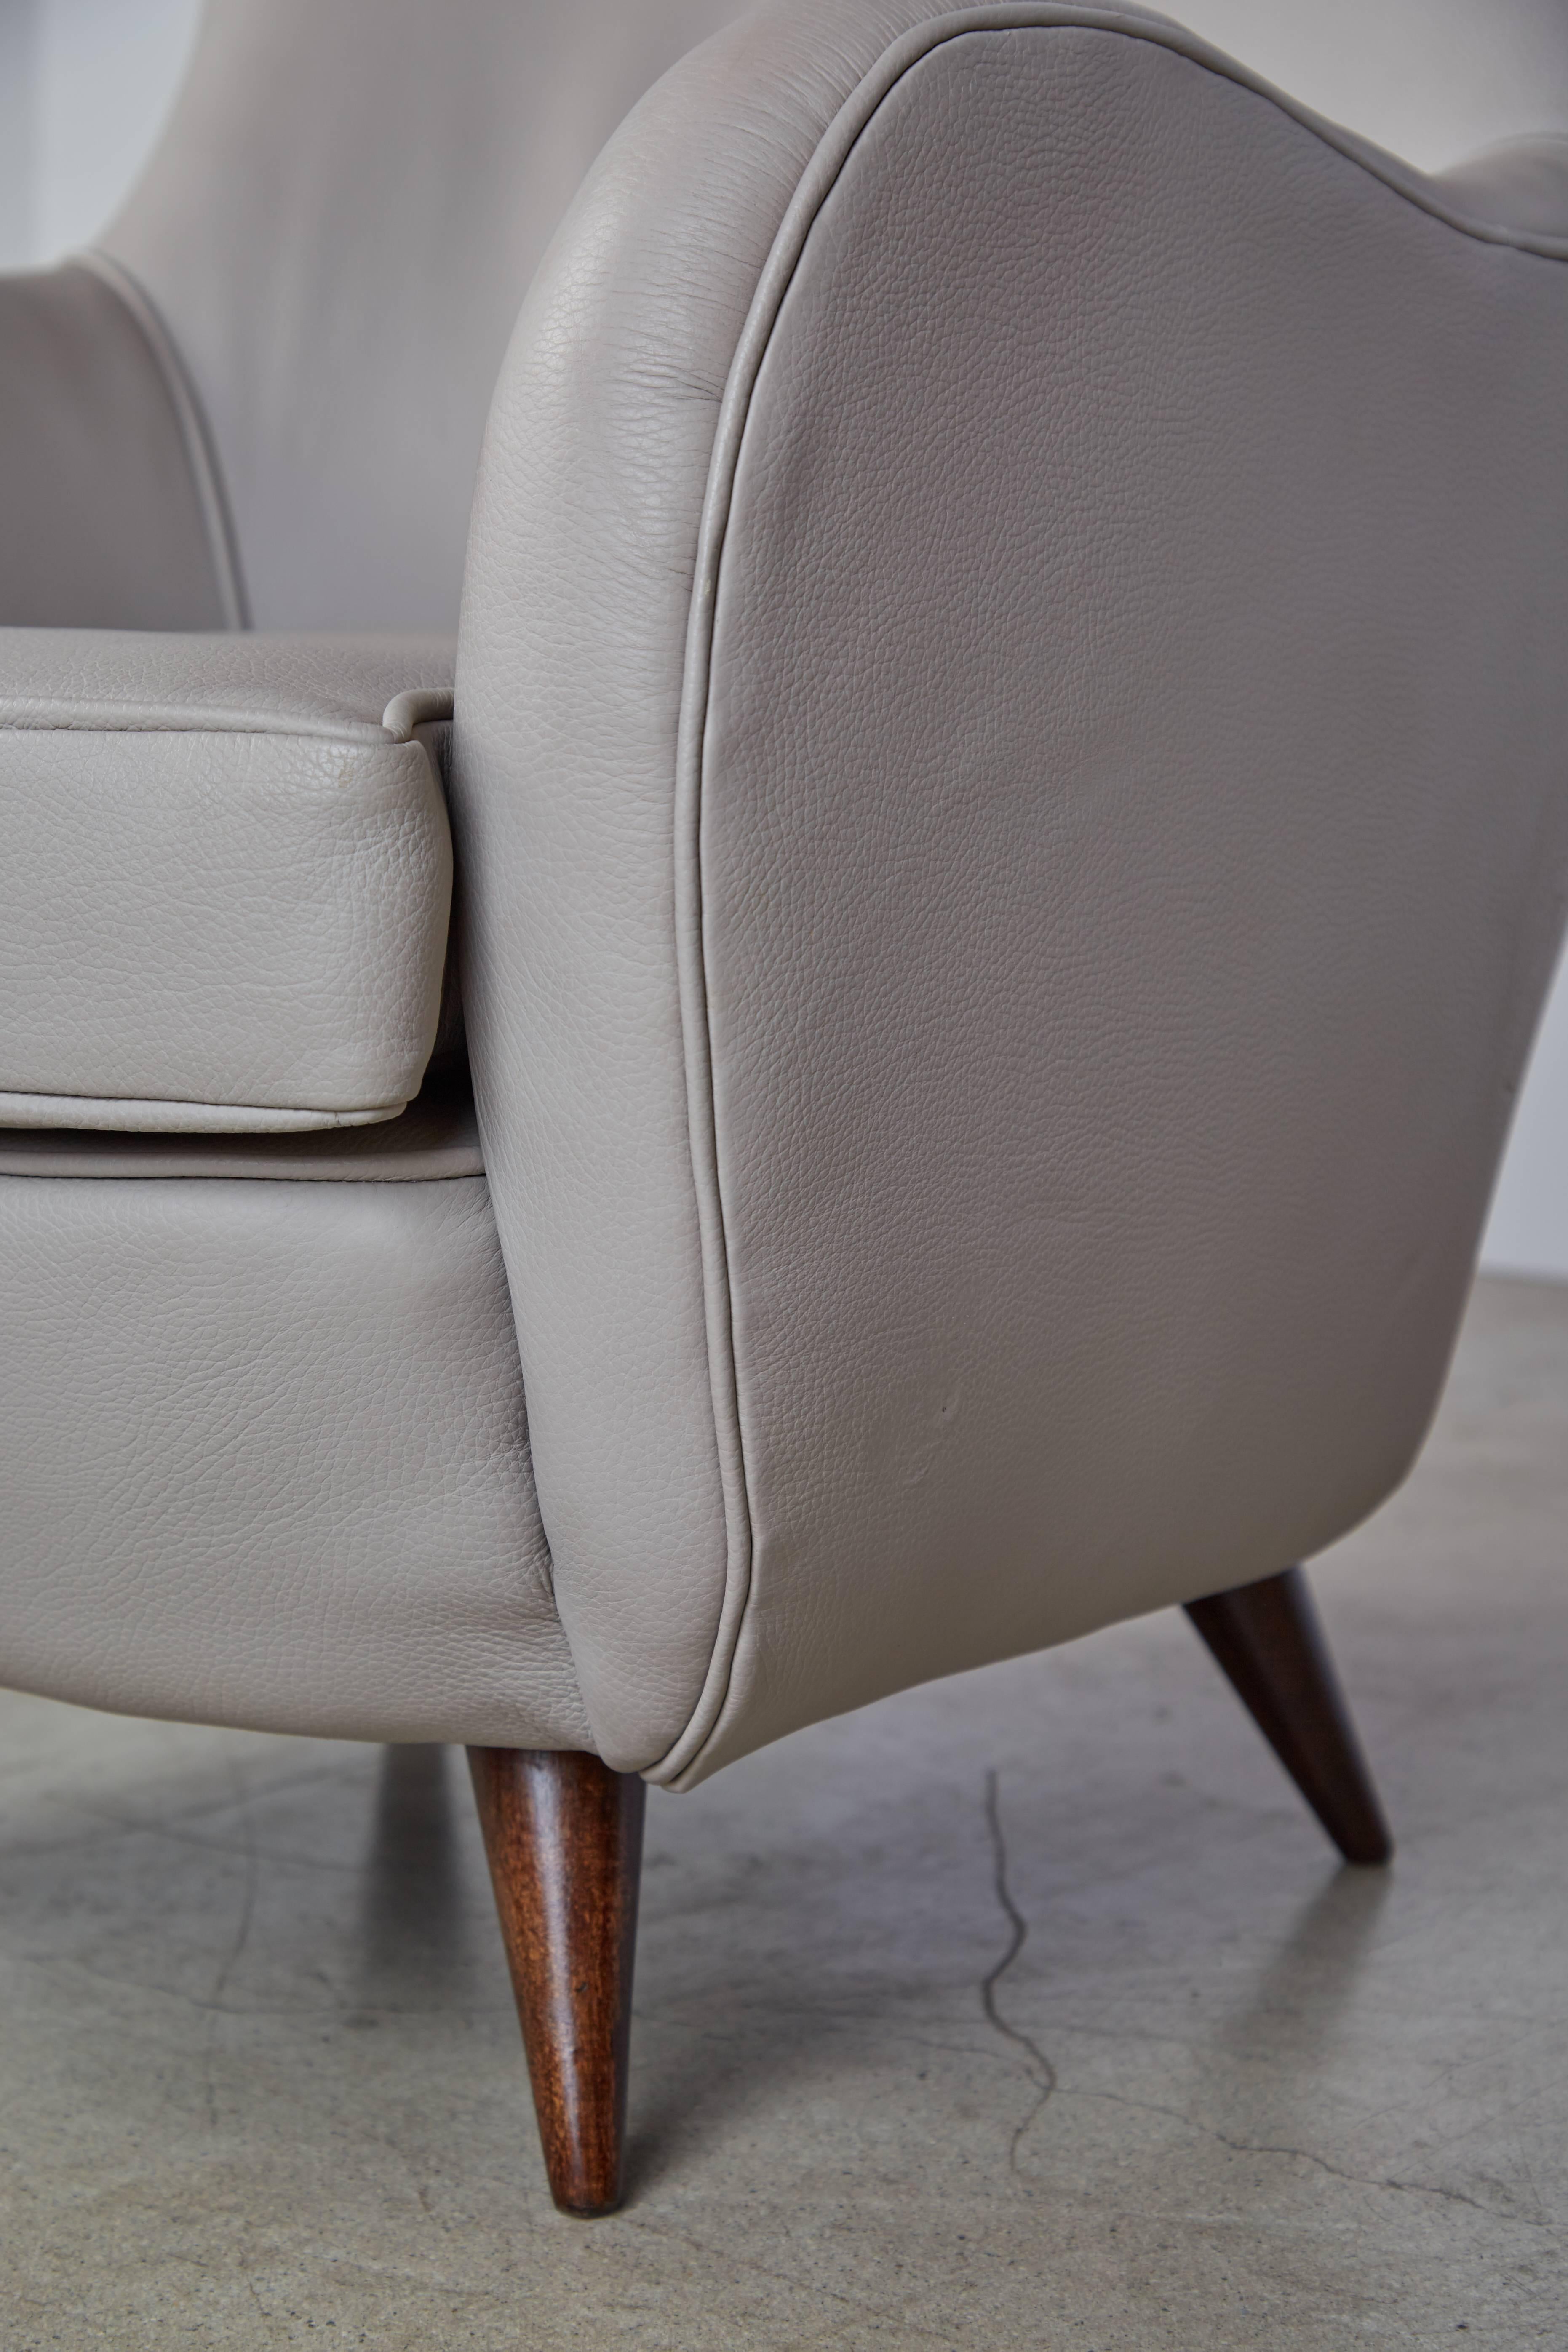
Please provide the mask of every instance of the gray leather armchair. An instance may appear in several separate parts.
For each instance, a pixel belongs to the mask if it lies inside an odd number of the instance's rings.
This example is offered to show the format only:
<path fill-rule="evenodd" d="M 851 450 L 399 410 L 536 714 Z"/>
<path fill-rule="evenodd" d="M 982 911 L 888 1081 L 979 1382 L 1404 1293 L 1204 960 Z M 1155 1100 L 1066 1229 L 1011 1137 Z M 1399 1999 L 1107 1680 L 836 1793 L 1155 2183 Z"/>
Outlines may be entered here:
<path fill-rule="evenodd" d="M 163 144 L 98 253 L 0 286 L 0 1676 L 110 1709 L 470 1749 L 556 2196 L 575 2211 L 617 2200 L 642 1783 L 684 1788 L 780 1734 L 905 1685 L 1184 1602 L 1345 1852 L 1375 1861 L 1387 1843 L 1296 1572 L 1404 1476 L 1434 1410 L 1568 890 L 1568 169 L 1521 66 L 1520 141 L 1436 178 L 1315 116 L 1185 30 L 1135 8 L 774 0 L 733 23 L 727 1 L 216 0 Z M 1561 18 L 1524 5 L 1488 20 L 1526 62 Z M 1255 10 L 1252 61 L 1300 37 L 1295 12 Z"/>

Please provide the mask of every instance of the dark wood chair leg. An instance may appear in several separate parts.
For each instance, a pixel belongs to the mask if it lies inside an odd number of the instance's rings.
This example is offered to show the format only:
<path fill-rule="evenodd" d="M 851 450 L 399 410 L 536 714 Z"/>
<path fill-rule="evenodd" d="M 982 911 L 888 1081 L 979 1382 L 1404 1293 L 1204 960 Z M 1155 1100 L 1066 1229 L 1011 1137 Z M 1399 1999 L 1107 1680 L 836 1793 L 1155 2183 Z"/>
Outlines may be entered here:
<path fill-rule="evenodd" d="M 1300 1568 L 1187 1605 L 1187 1614 L 1332 1841 L 1349 1862 L 1363 1864 L 1383 1864 L 1392 1856 L 1392 1841 L 1323 1637 L 1307 1579 Z"/>
<path fill-rule="evenodd" d="M 646 1789 L 639 1777 L 615 1772 L 591 1754 L 472 1748 L 469 1763 L 522 2032 L 546 2167 L 554 2202 L 563 2212 L 585 2218 L 612 2212 L 622 2203 L 630 2013 Z"/>

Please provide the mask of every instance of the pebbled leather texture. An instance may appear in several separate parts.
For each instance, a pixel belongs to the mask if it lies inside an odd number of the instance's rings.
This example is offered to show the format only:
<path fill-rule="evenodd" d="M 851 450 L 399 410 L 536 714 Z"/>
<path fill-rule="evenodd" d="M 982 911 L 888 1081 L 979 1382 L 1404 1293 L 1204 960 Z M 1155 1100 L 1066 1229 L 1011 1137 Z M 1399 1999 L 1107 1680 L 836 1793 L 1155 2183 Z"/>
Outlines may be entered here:
<path fill-rule="evenodd" d="M 437 1031 L 450 896 L 451 846 L 431 736 L 450 701 L 451 642 L 16 630 L 0 633 L 0 1126 L 217 1130 L 317 1128 L 395 1116 L 417 1091 Z"/>
<path fill-rule="evenodd" d="M 513 1289 L 556 1595 L 601 1752 L 684 1784 L 795 1725 L 906 1685 L 1269 1571 L 1343 1533 L 1404 1475 L 1436 1401 L 1568 887 L 1568 481 L 1560 389 L 1568 373 L 1568 278 L 1550 242 L 1465 214 L 1415 173 L 1282 104 L 1181 33 L 1121 12 L 973 10 L 924 33 L 919 10 L 866 3 L 759 11 L 653 91 L 591 174 L 530 294 L 500 387 L 480 478 L 459 654 L 452 802 L 468 908 L 464 992 L 485 1150 Z"/>
<path fill-rule="evenodd" d="M 198 630 L 224 628 L 238 616 L 226 578 L 227 551 L 215 531 L 205 447 L 184 390 L 122 293 L 93 268 L 69 263 L 53 270 L 0 277 L 0 626 Z"/>
<path fill-rule="evenodd" d="M 578 1748 L 589 1738 L 549 1587 L 508 1297 L 483 1179 L 377 1184 L 195 1181 L 77 1182 L 0 1177 L 0 1444 L 6 1507 L 0 1517 L 0 1661 L 8 1685 L 123 1712 L 360 1738 Z"/>

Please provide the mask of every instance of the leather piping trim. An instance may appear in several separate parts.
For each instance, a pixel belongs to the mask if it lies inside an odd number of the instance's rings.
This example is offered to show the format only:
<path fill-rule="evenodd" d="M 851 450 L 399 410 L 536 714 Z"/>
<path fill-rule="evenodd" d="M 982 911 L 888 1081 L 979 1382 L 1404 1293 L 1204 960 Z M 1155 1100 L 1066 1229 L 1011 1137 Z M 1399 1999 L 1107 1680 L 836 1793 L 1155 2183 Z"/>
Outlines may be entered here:
<path fill-rule="evenodd" d="M 0 1091 L 0 1128 L 108 1129 L 133 1132 L 242 1134 L 299 1133 L 374 1124 L 397 1118 L 407 1107 L 406 1101 L 352 1111 L 197 1103 L 193 1101 L 98 1097 Z"/>
<path fill-rule="evenodd" d="M 484 1176 L 471 1094 L 460 1082 L 428 1082 L 401 1117 L 357 1127 L 300 1133 L 128 1132 L 102 1129 L 0 1129 L 0 1184 L 8 1177 L 90 1181 L 264 1181 L 382 1184 L 457 1181 Z"/>
<path fill-rule="evenodd" d="M 396 743 L 413 740 L 421 728 L 450 722 L 454 716 L 454 694 L 450 688 L 416 688 L 402 691 L 387 702 L 381 723 L 384 734 Z"/>
<path fill-rule="evenodd" d="M 419 717 L 407 731 L 401 731 L 404 720 L 425 701 L 446 706 L 435 718 L 450 717 L 450 695 L 417 692 L 397 696 L 386 708 L 386 723 L 331 719 L 286 712 L 266 715 L 238 708 L 204 708 L 193 704 L 149 705 L 34 700 L 0 701 L 0 731 L 43 732 L 232 734 L 282 736 L 371 748 L 384 748 L 418 740 L 417 728 L 432 721 Z"/>
<path fill-rule="evenodd" d="M 889 46 L 827 125 L 784 213 L 740 335 L 720 409 L 699 531 L 679 724 L 675 798 L 675 923 L 690 1141 L 701 1243 L 711 1387 L 727 1523 L 727 1573 L 720 1620 L 703 1685 L 687 1724 L 663 1757 L 643 1769 L 643 1778 L 679 1789 L 689 1785 L 722 1719 L 752 1588 L 753 1534 L 736 1364 L 733 1315 L 712 1079 L 712 1043 L 706 975 L 701 859 L 702 787 L 712 646 L 720 577 L 734 485 L 752 397 L 772 336 L 815 221 L 873 116 L 906 73 L 938 48 L 971 34 L 1023 29 L 1088 28 L 1152 42 L 1260 96 L 1409 201 L 1463 235 L 1549 258 L 1568 260 L 1568 237 L 1540 235 L 1479 220 L 1448 203 L 1433 181 L 1366 141 L 1328 121 L 1179 26 L 1108 9 L 1024 1 L 932 17 Z"/>
<path fill-rule="evenodd" d="M 202 405 L 177 348 L 154 304 L 135 278 L 110 255 L 94 247 L 71 255 L 68 259 L 93 272 L 117 297 L 132 318 L 149 349 L 176 416 L 190 473 L 204 519 L 209 554 L 226 630 L 248 631 L 251 622 L 235 530 L 214 443 Z"/>

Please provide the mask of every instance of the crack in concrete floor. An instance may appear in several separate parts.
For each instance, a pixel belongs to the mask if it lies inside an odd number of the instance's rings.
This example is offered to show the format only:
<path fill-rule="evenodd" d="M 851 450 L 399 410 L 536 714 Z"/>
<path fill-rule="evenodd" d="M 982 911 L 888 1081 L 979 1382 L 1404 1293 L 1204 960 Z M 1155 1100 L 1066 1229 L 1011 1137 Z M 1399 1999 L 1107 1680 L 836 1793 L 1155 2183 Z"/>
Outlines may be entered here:
<path fill-rule="evenodd" d="M 1010 1929 L 1006 1949 L 981 1982 L 981 2000 L 984 2015 L 995 2031 L 1025 2052 L 1037 2096 L 1032 2108 L 1012 2134 L 1009 2147 L 1009 2170 L 1017 2173 L 1019 2147 L 1058 2087 L 1058 2070 L 1032 2037 L 1003 2018 L 996 2002 L 996 1987 L 1021 1954 L 1028 1936 L 1028 1927 L 1012 1895 L 1008 1882 L 1006 1844 L 1000 1814 L 1000 1776 L 994 1767 L 987 1771 L 984 1783 L 984 1811 L 992 1852 L 994 1893 Z"/>

